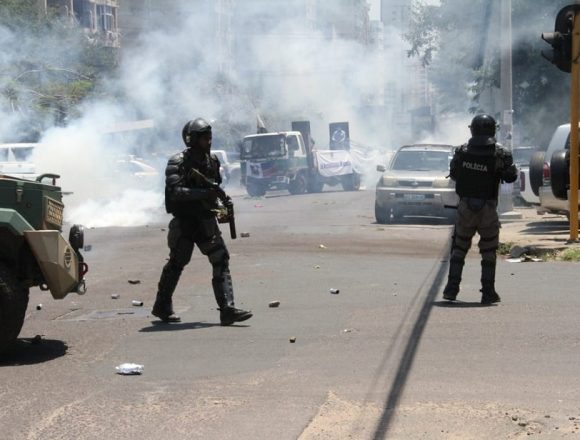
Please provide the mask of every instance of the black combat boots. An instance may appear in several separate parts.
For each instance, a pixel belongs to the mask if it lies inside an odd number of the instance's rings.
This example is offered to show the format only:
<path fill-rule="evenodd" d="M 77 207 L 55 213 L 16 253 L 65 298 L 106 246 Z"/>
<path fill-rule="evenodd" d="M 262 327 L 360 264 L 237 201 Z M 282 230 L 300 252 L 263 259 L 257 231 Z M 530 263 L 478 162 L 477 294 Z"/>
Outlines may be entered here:
<path fill-rule="evenodd" d="M 232 324 L 236 322 L 241 322 L 250 319 L 253 315 L 252 311 L 247 311 L 233 307 L 226 307 L 221 309 L 220 310 L 220 320 L 222 326 L 227 326 Z"/>
<path fill-rule="evenodd" d="M 447 284 L 444 290 L 443 294 L 443 298 L 447 300 L 454 301 L 459 293 L 462 274 L 464 264 L 464 260 L 453 256 L 450 260 L 450 265 L 448 279 Z"/>
<path fill-rule="evenodd" d="M 489 304 L 496 303 L 501 301 L 500 297 L 495 290 L 495 273 L 496 265 L 495 261 L 490 261 L 482 260 L 481 265 L 482 269 L 481 282 L 482 287 L 481 291 L 482 293 L 481 304 Z"/>
<path fill-rule="evenodd" d="M 159 301 L 159 297 L 155 303 L 152 310 L 152 314 L 160 319 L 164 322 L 171 323 L 180 322 L 181 318 L 175 314 L 173 310 L 171 301 L 168 302 L 164 301 Z"/>

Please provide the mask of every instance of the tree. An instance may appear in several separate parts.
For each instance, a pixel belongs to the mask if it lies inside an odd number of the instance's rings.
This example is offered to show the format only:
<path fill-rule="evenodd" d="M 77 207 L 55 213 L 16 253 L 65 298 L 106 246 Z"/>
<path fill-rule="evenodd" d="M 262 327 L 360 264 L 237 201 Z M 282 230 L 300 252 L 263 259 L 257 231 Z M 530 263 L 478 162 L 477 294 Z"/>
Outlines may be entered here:
<path fill-rule="evenodd" d="M 421 1 L 415 2 L 412 12 L 411 25 L 404 38 L 410 43 L 409 56 L 418 57 L 425 66 L 430 66 L 431 77 L 439 93 L 437 100 L 441 112 L 490 112 L 499 117 L 498 106 L 494 104 L 494 93 L 500 85 L 500 50 L 499 3 L 489 0 L 473 0 L 469 2 L 458 0 L 441 0 L 440 5 L 428 5 Z M 514 123 L 521 134 L 522 142 L 546 147 L 551 134 L 556 126 L 567 121 L 569 112 L 569 76 L 561 72 L 541 57 L 539 52 L 547 46 L 540 38 L 541 32 L 552 31 L 558 10 L 570 2 L 562 0 L 512 0 L 513 72 Z"/>
<path fill-rule="evenodd" d="M 16 140 L 36 140 L 46 127 L 54 125 L 64 125 L 70 117 L 77 115 L 82 102 L 98 93 L 100 80 L 106 75 L 114 71 L 116 64 L 116 54 L 97 40 L 90 41 L 78 26 L 68 19 L 59 17 L 52 11 L 47 14 L 39 13 L 37 0 L 0 0 L 0 41 L 3 47 L 3 53 L 0 59 L 0 113 L 13 119 L 18 127 L 9 134 Z"/>

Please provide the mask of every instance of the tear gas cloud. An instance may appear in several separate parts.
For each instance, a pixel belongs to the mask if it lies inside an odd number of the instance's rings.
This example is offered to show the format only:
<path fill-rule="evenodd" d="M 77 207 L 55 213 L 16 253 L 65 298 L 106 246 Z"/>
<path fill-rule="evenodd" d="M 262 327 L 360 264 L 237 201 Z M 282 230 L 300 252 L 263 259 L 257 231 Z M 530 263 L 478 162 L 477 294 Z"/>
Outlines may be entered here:
<path fill-rule="evenodd" d="M 135 45 L 123 48 L 118 78 L 107 78 L 103 95 L 111 98 L 86 103 L 82 109 L 82 116 L 63 127 L 53 127 L 45 133 L 34 158 L 38 172 L 60 173 L 62 190 L 74 192 L 66 199 L 68 220 L 91 226 L 141 224 L 158 219 L 162 214 L 163 167 L 169 154 L 181 150 L 180 129 L 187 120 L 200 116 L 210 120 L 214 126 L 214 148 L 233 147 L 232 140 L 221 137 L 226 128 L 237 127 L 239 137 L 255 132 L 257 113 L 264 117 L 269 130 L 289 130 L 291 120 L 309 119 L 317 146 L 328 146 L 328 123 L 349 120 L 352 140 L 357 144 L 391 150 L 407 139 L 399 138 L 400 128 L 390 125 L 392 108 L 383 105 L 382 92 L 386 84 L 399 91 L 409 87 L 403 68 L 406 43 L 395 33 L 388 34 L 389 48 L 368 47 L 349 39 L 332 37 L 332 32 L 308 29 L 302 18 L 280 12 L 278 5 L 264 12 L 263 3 L 244 2 L 235 8 L 230 49 L 235 63 L 224 63 L 224 45 L 219 45 L 210 11 L 192 7 L 191 2 L 184 1 L 175 17 L 178 21 L 143 34 Z M 128 154 L 146 154 L 158 158 L 159 176 L 144 181 L 116 170 L 118 161 L 126 159 Z M 152 119 L 157 127 L 131 139 L 110 134 L 110 128 L 119 122 Z M 0 134 L 7 135 L 12 115 L 1 115 Z M 16 37 L 0 29 L 1 43 Z M 382 107 L 379 116 L 369 114 L 368 108 Z M 368 173 L 373 183 L 376 176 L 374 169 Z M 284 2 L 288 11 L 292 11 L 292 2 Z M 335 14 L 344 14 L 337 4 Z M 372 160 L 371 167 L 382 160 Z M 5 61 L 10 53 L 1 54 Z"/>

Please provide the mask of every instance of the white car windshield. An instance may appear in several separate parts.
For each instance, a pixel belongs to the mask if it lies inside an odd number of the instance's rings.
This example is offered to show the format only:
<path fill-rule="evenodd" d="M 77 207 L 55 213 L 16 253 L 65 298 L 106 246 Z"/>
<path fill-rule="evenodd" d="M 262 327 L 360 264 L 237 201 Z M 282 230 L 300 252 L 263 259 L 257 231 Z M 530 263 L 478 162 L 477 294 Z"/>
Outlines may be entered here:
<path fill-rule="evenodd" d="M 394 170 L 421 171 L 447 171 L 449 168 L 450 156 L 448 152 L 442 151 L 400 151 L 394 158 L 391 169 Z"/>

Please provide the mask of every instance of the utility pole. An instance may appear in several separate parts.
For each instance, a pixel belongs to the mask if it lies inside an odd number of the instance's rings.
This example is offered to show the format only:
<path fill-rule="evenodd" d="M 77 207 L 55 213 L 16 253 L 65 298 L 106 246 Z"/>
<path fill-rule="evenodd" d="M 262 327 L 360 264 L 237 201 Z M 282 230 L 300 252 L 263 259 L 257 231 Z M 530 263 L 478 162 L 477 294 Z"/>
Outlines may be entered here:
<path fill-rule="evenodd" d="M 500 22 L 501 32 L 501 74 L 500 78 L 501 84 L 502 108 L 501 133 L 501 144 L 510 151 L 512 150 L 513 124 L 513 107 L 512 84 L 512 24 L 511 20 L 512 12 L 512 4 L 511 0 L 501 0 L 501 18 Z M 509 183 L 502 183 L 500 189 L 500 195 L 498 209 L 501 219 L 505 220 L 522 218 L 521 214 L 513 210 L 513 184 Z"/>

